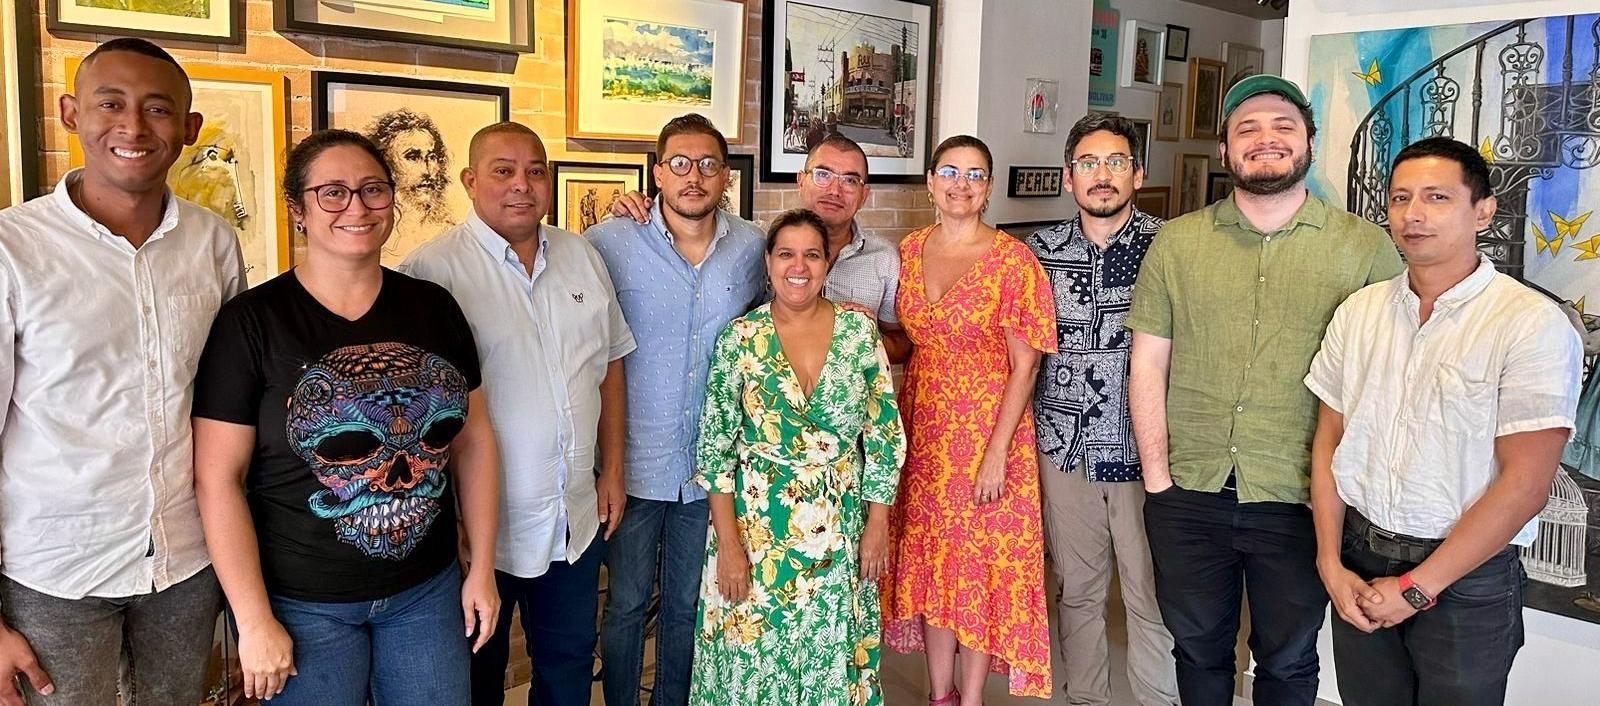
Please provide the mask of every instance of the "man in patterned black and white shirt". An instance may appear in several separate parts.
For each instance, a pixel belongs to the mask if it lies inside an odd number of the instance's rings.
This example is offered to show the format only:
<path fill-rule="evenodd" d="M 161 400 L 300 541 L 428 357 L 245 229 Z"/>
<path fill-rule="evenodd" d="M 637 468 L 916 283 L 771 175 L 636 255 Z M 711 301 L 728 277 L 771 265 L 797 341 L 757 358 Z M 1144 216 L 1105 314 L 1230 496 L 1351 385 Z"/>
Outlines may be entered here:
<path fill-rule="evenodd" d="M 1131 120 L 1113 116 L 1087 116 L 1074 125 L 1066 142 L 1067 179 L 1080 210 L 1078 217 L 1033 234 L 1026 240 L 1051 279 L 1057 310 L 1058 353 L 1043 356 L 1034 399 L 1047 530 L 1054 569 L 1061 584 L 1059 638 L 1066 675 L 1065 690 L 1070 704 L 1108 704 L 1111 696 L 1104 607 L 1114 558 L 1128 614 L 1130 684 L 1142 706 L 1177 704 L 1171 637 L 1163 625 L 1156 601 L 1150 552 L 1143 525 L 1144 492 L 1140 463 L 1129 416 L 1127 383 L 1131 334 L 1124 326 L 1140 264 L 1164 219 L 1135 209 L 1131 201 L 1144 176 L 1143 142 Z"/>

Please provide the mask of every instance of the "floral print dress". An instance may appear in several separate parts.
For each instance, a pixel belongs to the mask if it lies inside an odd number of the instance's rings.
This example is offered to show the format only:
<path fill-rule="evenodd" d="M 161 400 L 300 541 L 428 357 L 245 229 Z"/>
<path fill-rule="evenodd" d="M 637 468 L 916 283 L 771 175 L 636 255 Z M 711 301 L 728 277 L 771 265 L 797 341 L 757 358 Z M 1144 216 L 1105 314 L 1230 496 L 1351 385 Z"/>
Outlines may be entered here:
<path fill-rule="evenodd" d="M 832 340 L 813 392 L 808 399 L 782 350 L 768 304 L 730 323 L 716 341 L 697 449 L 697 481 L 711 493 L 733 494 L 740 536 L 752 566 L 751 591 L 745 600 L 730 605 L 716 589 L 716 533 L 709 532 L 697 623 L 690 702 L 694 706 L 862 706 L 882 704 L 878 672 L 880 623 L 879 591 L 875 583 L 860 579 L 858 554 L 868 503 L 893 504 L 906 446 L 887 363 L 874 321 L 836 306 Z"/>
<path fill-rule="evenodd" d="M 896 311 L 915 348 L 906 370 L 903 400 L 910 443 L 902 490 L 891 524 L 896 537 L 885 587 L 885 641 L 901 652 L 923 650 L 925 625 L 952 630 L 961 644 L 992 655 L 991 671 L 1006 674 L 1011 695 L 1049 698 L 1052 690 L 1044 572 L 1044 545 L 1034 419 L 1030 404 L 1025 410 L 1006 455 L 1003 495 L 998 502 L 975 505 L 975 478 L 997 420 L 1010 368 L 1005 336 L 1008 332 L 1034 349 L 1048 353 L 1056 352 L 1055 304 L 1047 276 L 1027 245 L 999 231 L 992 245 L 936 302 L 927 299 L 921 252 L 935 225 L 908 235 L 901 243 L 902 264 Z"/>

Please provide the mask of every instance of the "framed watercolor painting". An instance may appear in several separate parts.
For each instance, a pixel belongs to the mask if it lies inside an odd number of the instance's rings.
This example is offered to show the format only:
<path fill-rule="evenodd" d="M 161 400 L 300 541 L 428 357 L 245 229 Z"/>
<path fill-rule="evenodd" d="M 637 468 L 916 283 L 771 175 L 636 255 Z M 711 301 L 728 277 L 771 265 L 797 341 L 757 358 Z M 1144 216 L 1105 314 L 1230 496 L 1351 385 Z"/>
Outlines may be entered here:
<path fill-rule="evenodd" d="M 238 45 L 244 43 L 245 1 L 239 0 L 47 0 L 46 25 L 50 33 L 73 32 L 138 36 L 151 39 Z"/>
<path fill-rule="evenodd" d="M 1161 91 L 1165 64 L 1163 54 L 1167 33 L 1165 26 L 1134 19 L 1124 20 L 1122 35 L 1124 40 L 1120 50 L 1120 61 L 1118 74 L 1120 86 L 1153 91 Z"/>
<path fill-rule="evenodd" d="M 721 209 L 737 215 L 746 220 L 753 220 L 753 191 L 756 178 L 755 171 L 755 156 L 744 154 L 729 154 L 727 164 L 730 170 L 729 181 L 725 188 L 723 198 L 719 205 Z M 657 163 L 659 156 L 653 152 L 648 155 L 646 170 L 647 193 L 653 197 L 657 197 L 658 187 L 652 167 Z"/>
<path fill-rule="evenodd" d="M 1185 137 L 1192 139 L 1218 139 L 1221 120 L 1220 116 L 1221 100 L 1226 89 L 1224 82 L 1225 64 L 1214 60 L 1196 57 L 1189 60 L 1189 70 L 1187 120 L 1185 124 Z"/>
<path fill-rule="evenodd" d="M 1170 207 L 1171 188 L 1166 186 L 1153 186 L 1137 189 L 1135 197 L 1135 207 L 1141 211 L 1162 218 L 1167 218 Z"/>
<path fill-rule="evenodd" d="M 1207 191 L 1209 184 L 1210 158 L 1207 154 L 1191 153 L 1181 153 L 1177 156 L 1174 172 L 1174 192 L 1172 218 L 1198 210 L 1206 206 Z"/>
<path fill-rule="evenodd" d="M 706 116 L 730 142 L 741 142 L 746 28 L 743 0 L 655 0 L 649 3 L 620 3 L 613 0 L 570 0 L 568 7 L 567 52 L 567 137 L 577 138 L 654 141 L 661 126 L 676 116 L 693 112 Z"/>
<path fill-rule="evenodd" d="M 579 234 L 607 217 L 613 204 L 623 195 L 631 191 L 643 191 L 645 166 L 637 164 L 563 161 L 551 161 L 551 172 L 553 187 L 553 207 L 548 217 L 557 227 Z"/>
<path fill-rule="evenodd" d="M 204 116 L 196 144 L 185 146 L 166 177 L 172 192 L 213 212 L 236 231 L 244 261 L 248 286 L 255 286 L 283 272 L 290 266 L 291 248 L 288 216 L 279 191 L 282 160 L 288 146 L 288 78 L 281 73 L 255 68 L 185 63 L 193 91 L 192 110 Z M 74 57 L 65 62 L 67 92 L 73 91 L 72 83 L 81 59 Z M 76 168 L 84 162 L 78 140 L 69 140 L 69 163 Z"/>
<path fill-rule="evenodd" d="M 277 0 L 275 6 L 275 28 L 280 32 L 302 32 L 349 38 L 377 40 L 518 53 L 532 52 L 534 48 L 534 0 Z"/>
<path fill-rule="evenodd" d="M 792 182 L 810 148 L 833 131 L 849 136 L 863 147 L 874 183 L 920 183 L 931 142 L 932 58 L 935 54 L 935 0 L 838 0 L 824 4 L 797 0 L 766 0 L 763 15 L 761 150 L 761 180 Z"/>
<path fill-rule="evenodd" d="M 383 251 L 382 263 L 391 267 L 401 262 L 412 249 L 451 226 L 462 223 L 472 205 L 457 177 L 467 157 L 471 136 L 481 127 L 509 119 L 509 88 L 500 86 L 328 72 L 314 73 L 313 108 L 314 129 L 345 128 L 366 134 L 384 150 L 393 168 L 396 190 L 397 220 L 395 229 Z"/>
<path fill-rule="evenodd" d="M 1183 124 L 1184 85 L 1176 82 L 1164 82 L 1158 98 L 1155 120 L 1154 139 L 1158 141 L 1177 141 L 1181 139 Z"/>

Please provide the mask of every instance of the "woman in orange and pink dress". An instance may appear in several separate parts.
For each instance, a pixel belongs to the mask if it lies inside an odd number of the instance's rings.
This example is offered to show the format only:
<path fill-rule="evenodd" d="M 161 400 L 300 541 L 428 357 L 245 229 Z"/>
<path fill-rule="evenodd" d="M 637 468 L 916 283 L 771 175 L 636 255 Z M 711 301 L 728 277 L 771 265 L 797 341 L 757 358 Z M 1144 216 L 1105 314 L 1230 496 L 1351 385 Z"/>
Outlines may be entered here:
<path fill-rule="evenodd" d="M 981 222 L 992 187 L 992 156 L 981 140 L 963 135 L 944 140 L 934 152 L 926 180 L 939 222 L 907 236 L 900 244 L 902 267 L 896 310 L 915 347 L 907 368 L 902 402 L 910 444 L 894 521 L 893 566 L 883 589 L 885 642 L 897 651 L 925 650 L 930 683 L 930 706 L 981 705 L 983 684 L 990 671 L 1007 675 L 1009 694 L 1047 698 L 1051 695 L 1050 646 L 1045 598 L 1040 490 L 1030 399 L 1041 353 L 1056 351 L 1054 303 L 1045 273 L 1025 244 Z"/>

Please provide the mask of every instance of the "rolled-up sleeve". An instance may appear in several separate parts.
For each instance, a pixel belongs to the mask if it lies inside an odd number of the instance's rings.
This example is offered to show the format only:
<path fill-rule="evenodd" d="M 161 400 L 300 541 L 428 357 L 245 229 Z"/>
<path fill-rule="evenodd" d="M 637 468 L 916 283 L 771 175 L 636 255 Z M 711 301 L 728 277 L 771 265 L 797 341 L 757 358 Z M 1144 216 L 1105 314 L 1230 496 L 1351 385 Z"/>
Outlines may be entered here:
<path fill-rule="evenodd" d="M 1572 323 L 1552 307 L 1546 315 L 1536 317 L 1536 323 L 1527 327 L 1508 350 L 1499 383 L 1496 436 L 1556 428 L 1574 428 L 1582 371 L 1583 354 L 1581 341 Z"/>

